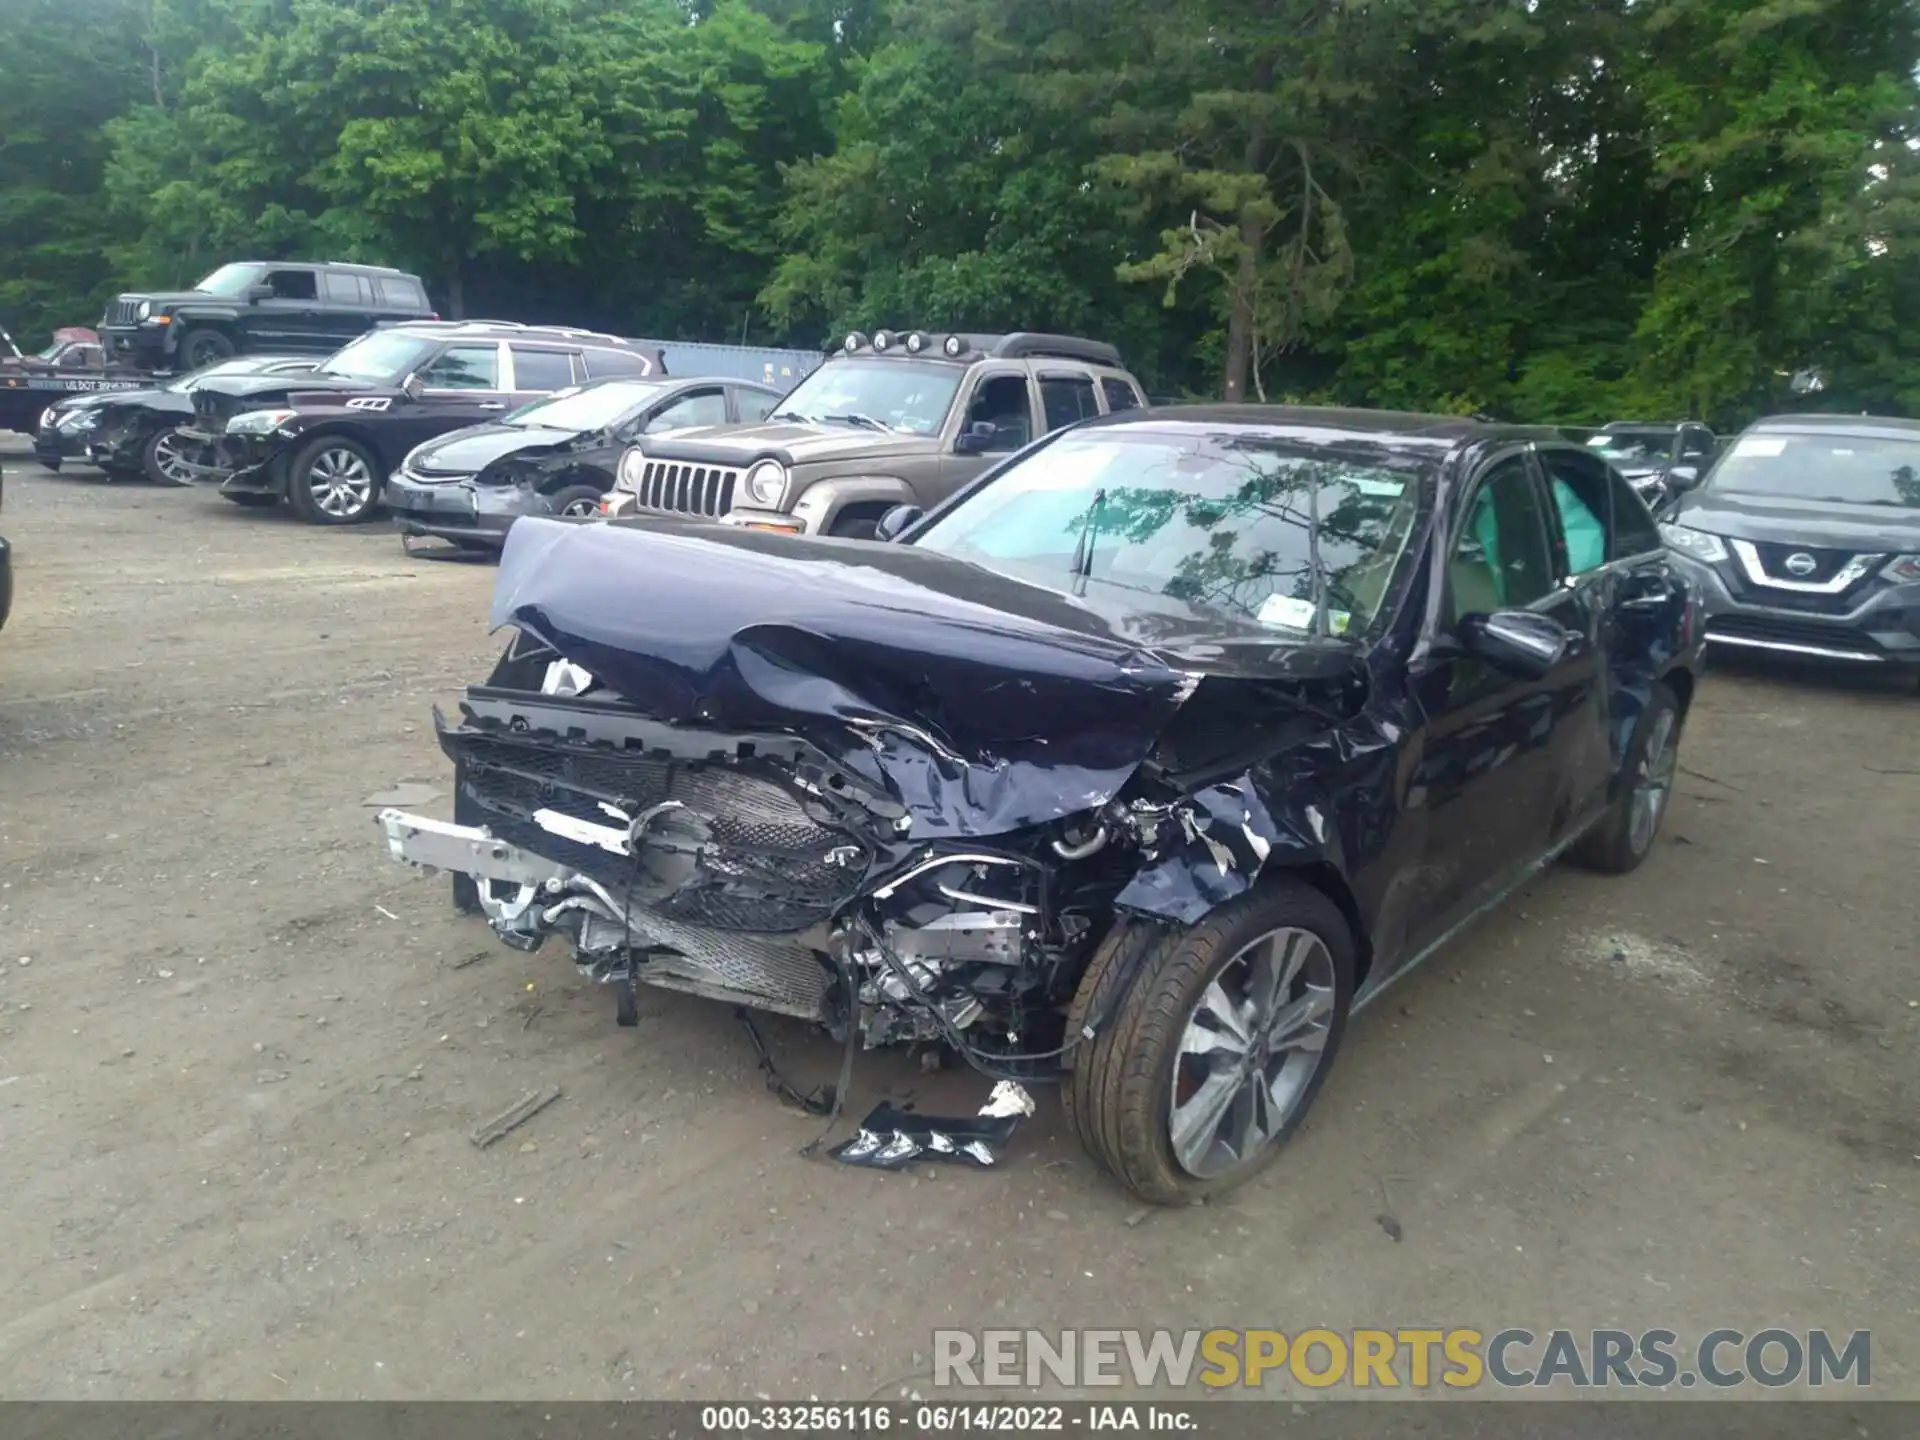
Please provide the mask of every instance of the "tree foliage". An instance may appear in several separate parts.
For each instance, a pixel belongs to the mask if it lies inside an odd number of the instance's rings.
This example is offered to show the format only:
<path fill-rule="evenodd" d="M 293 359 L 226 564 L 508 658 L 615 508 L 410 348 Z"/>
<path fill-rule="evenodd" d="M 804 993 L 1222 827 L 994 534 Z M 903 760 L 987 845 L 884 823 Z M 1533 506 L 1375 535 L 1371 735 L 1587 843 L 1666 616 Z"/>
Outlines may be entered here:
<path fill-rule="evenodd" d="M 360 258 L 419 270 L 445 310 L 592 324 L 644 334 L 817 343 L 846 326 L 1056 329 L 1113 339 L 1155 391 L 1479 411 L 1550 422 L 1690 414 L 1726 426 L 1791 402 L 1786 376 L 1817 371 L 1831 406 L 1920 414 L 1920 35 L 1908 0 L 64 0 L 10 0 L 0 11 L 0 312 L 23 339 L 89 318 L 116 288 L 178 286 L 229 258 Z"/>

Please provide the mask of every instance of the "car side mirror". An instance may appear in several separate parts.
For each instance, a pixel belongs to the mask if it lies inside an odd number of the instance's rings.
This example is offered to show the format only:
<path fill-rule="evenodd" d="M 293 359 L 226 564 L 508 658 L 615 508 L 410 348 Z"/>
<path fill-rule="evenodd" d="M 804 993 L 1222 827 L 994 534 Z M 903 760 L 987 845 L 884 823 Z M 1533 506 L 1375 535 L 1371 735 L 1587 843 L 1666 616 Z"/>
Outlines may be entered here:
<path fill-rule="evenodd" d="M 876 524 L 874 539 L 889 543 L 923 517 L 924 511 L 922 507 L 909 504 L 899 504 L 890 508 L 882 514 Z"/>
<path fill-rule="evenodd" d="M 1701 478 L 1701 467 L 1695 462 L 1689 461 L 1674 465 L 1667 470 L 1666 477 L 1675 491 L 1687 491 L 1697 486 Z"/>
<path fill-rule="evenodd" d="M 424 393 L 424 385 L 417 372 L 409 372 L 402 380 L 399 387 L 409 400 L 416 401 L 420 400 Z"/>
<path fill-rule="evenodd" d="M 271 284 L 257 284 L 247 288 L 246 295 L 250 303 L 256 303 L 275 298 L 275 292 Z"/>
<path fill-rule="evenodd" d="M 1550 617 L 1523 610 L 1503 610 L 1465 616 L 1459 625 L 1459 639 L 1464 650 L 1499 670 L 1528 680 L 1544 679 L 1563 658 L 1573 638 L 1565 626 Z"/>
<path fill-rule="evenodd" d="M 989 421 L 977 420 L 969 423 L 956 439 L 953 453 L 960 455 L 971 455 L 983 453 L 991 447 L 998 434 L 998 427 Z"/>

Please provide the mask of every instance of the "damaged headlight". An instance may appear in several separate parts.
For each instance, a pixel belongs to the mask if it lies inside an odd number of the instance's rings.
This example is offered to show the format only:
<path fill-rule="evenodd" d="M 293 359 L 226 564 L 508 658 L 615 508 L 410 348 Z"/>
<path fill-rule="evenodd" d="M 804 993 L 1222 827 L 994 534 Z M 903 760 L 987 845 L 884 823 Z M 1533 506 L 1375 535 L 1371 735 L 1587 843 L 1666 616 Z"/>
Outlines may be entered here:
<path fill-rule="evenodd" d="M 1884 568 L 1883 573 L 1887 579 L 1900 583 L 1920 583 L 1920 554 L 1895 556 Z"/>
<path fill-rule="evenodd" d="M 1659 526 L 1662 537 L 1670 547 L 1697 560 L 1710 563 L 1726 560 L 1728 552 L 1721 538 L 1714 534 L 1671 523 L 1666 523 Z"/>
<path fill-rule="evenodd" d="M 257 436 L 271 433 L 293 418 L 297 412 L 290 409 L 275 409 L 245 412 L 233 418 L 226 427 L 228 435 L 245 436 Z"/>

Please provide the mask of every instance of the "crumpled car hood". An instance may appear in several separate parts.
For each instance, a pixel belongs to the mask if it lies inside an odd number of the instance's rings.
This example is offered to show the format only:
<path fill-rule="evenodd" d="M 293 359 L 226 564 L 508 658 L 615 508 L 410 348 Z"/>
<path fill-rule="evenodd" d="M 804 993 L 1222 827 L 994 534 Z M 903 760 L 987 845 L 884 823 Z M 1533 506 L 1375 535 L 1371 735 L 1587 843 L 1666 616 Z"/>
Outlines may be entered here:
<path fill-rule="evenodd" d="M 514 455 L 546 454 L 581 439 L 583 432 L 534 426 L 511 426 L 495 423 L 463 428 L 420 446 L 411 456 L 415 469 L 422 473 L 448 476 L 477 474 L 488 466 Z"/>
<path fill-rule="evenodd" d="M 1272 636 L 1196 624 L 1172 643 L 1146 644 L 1139 629 L 1166 631 L 1166 617 L 1091 603 L 915 547 L 794 536 L 665 520 L 586 527 L 527 517 L 510 530 L 494 595 L 492 622 L 529 632 L 647 713 L 674 723 L 804 729 L 809 718 L 833 721 L 838 732 L 866 739 L 843 757 L 909 808 L 916 837 L 996 834 L 1100 806 L 1125 783 L 1206 672 L 1284 676 L 1296 670 L 1351 665 L 1351 655 L 1334 647 L 1277 644 Z"/>

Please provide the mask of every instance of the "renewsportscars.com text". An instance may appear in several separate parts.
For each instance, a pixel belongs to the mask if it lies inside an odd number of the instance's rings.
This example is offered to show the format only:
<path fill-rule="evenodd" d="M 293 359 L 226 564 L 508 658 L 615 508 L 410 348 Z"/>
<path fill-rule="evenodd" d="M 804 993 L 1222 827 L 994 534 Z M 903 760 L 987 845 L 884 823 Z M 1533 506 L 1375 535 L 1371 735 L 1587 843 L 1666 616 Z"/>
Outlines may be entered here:
<path fill-rule="evenodd" d="M 1690 1340 L 1669 1329 L 1623 1330 L 1416 1328 L 1334 1330 L 1313 1328 L 1290 1333 L 1277 1330 L 944 1330 L 933 1332 L 934 1385 L 959 1388 L 1036 1387 L 1050 1383 L 1073 1388 L 1130 1385 L 1138 1389 L 1249 1387 L 1289 1381 L 1316 1389 L 1343 1385 L 1358 1389 L 1497 1388 L 1654 1389 L 1871 1385 L 1871 1332 L 1715 1329 Z"/>

